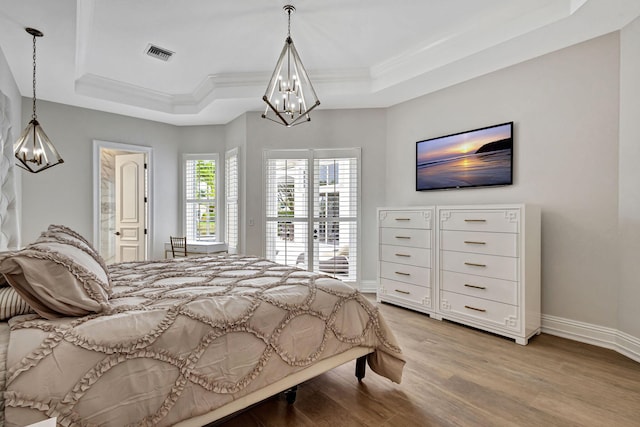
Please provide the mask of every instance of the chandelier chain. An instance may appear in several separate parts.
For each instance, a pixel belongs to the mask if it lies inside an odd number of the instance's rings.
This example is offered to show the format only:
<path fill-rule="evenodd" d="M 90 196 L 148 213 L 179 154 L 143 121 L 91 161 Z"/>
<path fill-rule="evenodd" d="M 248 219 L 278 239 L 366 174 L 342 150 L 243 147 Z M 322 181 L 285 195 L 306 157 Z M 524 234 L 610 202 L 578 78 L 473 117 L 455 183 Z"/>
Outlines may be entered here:
<path fill-rule="evenodd" d="M 295 6 L 288 4 L 290 5 L 286 5 L 282 8 L 286 11 L 288 15 L 288 38 L 290 38 L 291 28 L 291 13 L 296 10 Z"/>
<path fill-rule="evenodd" d="M 36 112 L 36 35 L 33 35 L 33 78 L 32 82 L 33 86 L 33 90 L 32 119 L 37 119 Z"/>

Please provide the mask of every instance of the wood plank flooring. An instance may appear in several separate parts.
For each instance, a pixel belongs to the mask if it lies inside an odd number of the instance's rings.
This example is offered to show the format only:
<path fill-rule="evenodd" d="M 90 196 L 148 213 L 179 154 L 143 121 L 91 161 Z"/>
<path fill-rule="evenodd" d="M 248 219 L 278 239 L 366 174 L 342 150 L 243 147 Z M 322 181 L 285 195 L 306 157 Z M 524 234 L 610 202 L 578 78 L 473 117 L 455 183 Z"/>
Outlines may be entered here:
<path fill-rule="evenodd" d="M 614 427 L 640 426 L 640 364 L 613 351 L 545 334 L 532 338 L 527 346 L 521 346 L 507 339 L 449 322 L 434 320 L 425 315 L 383 303 L 379 309 L 397 336 L 407 360 L 401 384 L 395 384 L 368 369 L 363 382 L 359 384 L 354 375 L 355 360 L 300 385 L 295 404 L 289 406 L 283 396 L 274 397 L 219 425 L 226 427 L 277 426 L 407 426 L 545 426 L 610 426 Z"/>

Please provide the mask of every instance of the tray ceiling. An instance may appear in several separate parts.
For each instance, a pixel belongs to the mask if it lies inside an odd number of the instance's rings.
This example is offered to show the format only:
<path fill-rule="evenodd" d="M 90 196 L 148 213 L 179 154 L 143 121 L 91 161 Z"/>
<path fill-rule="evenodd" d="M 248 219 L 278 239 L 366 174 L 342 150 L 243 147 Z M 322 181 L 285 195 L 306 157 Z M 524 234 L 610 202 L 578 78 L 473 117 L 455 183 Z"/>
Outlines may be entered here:
<path fill-rule="evenodd" d="M 0 45 L 23 97 L 31 97 L 31 38 L 23 29 L 28 26 L 40 29 L 46 35 L 38 41 L 38 99 L 46 100 L 179 125 L 224 124 L 247 111 L 262 111 L 261 99 L 287 34 L 287 19 L 282 7 L 289 2 L 281 0 L 212 1 L 208 0 L 161 1 L 153 0 L 0 0 Z M 320 109 L 386 107 L 517 63 L 619 29 L 640 15 L 640 2 L 634 0 L 443 0 L 292 0 L 297 9 L 292 16 L 290 31 L 321 101 Z M 168 61 L 160 60 L 146 54 L 151 45 L 174 53 Z"/>

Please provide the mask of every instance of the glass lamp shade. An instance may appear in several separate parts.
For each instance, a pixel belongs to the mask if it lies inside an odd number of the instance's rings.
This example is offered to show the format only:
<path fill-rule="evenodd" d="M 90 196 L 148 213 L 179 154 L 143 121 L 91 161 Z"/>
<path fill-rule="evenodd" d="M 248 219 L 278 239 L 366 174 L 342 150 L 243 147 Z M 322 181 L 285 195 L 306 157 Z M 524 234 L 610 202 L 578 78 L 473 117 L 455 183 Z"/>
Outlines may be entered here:
<path fill-rule="evenodd" d="M 14 145 L 14 154 L 18 161 L 17 166 L 33 173 L 37 173 L 56 165 L 64 162 L 36 119 L 34 117 L 30 122 Z"/>
<path fill-rule="evenodd" d="M 268 104 L 262 117 L 290 127 L 310 120 L 309 112 L 321 104 L 317 96 L 292 40 L 289 35 L 286 40 L 262 101 Z"/>

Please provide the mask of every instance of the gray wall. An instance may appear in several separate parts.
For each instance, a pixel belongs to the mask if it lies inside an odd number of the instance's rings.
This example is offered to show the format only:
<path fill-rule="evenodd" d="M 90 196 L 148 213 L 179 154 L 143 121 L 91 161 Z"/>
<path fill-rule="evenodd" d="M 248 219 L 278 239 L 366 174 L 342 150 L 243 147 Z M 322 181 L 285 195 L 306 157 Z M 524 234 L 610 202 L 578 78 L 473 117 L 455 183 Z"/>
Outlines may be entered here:
<path fill-rule="evenodd" d="M 12 107 L 11 116 L 11 120 L 14 136 L 18 138 L 23 129 L 27 124 L 22 125 L 21 114 L 21 108 L 22 98 L 16 83 L 7 62 L 1 47 L 0 48 L 0 90 L 10 99 Z"/>
<path fill-rule="evenodd" d="M 88 238 L 93 235 L 93 189 L 92 140 L 100 140 L 152 147 L 152 157 L 154 196 L 151 201 L 154 213 L 154 220 L 152 257 L 159 258 L 163 256 L 163 243 L 168 240 L 168 236 L 181 231 L 180 211 L 177 204 L 180 199 L 180 188 L 179 173 L 182 153 L 218 152 L 224 149 L 224 129 L 217 126 L 195 127 L 178 127 L 161 123 L 38 100 L 38 118 L 43 128 L 66 162 L 39 174 L 22 173 L 23 186 L 22 237 L 24 243 L 32 242 L 51 223 L 65 224 Z M 30 105 L 25 97 L 23 115 L 28 118 Z"/>
<path fill-rule="evenodd" d="M 619 32 L 602 37 L 534 59 L 388 109 L 387 160 L 387 203 L 395 205 L 467 204 L 472 203 L 530 203 L 542 208 L 542 311 L 546 314 L 614 328 L 617 324 L 619 270 L 617 237 L 618 189 Z M 424 192 L 416 192 L 414 188 L 415 141 L 499 123 L 515 121 L 514 148 L 514 185 L 506 187 Z"/>
<path fill-rule="evenodd" d="M 640 337 L 640 319 L 638 307 L 640 300 L 640 173 L 640 114 L 640 54 L 640 19 L 637 19 L 621 32 L 620 129 L 619 160 L 619 200 L 620 252 L 620 277 L 618 315 L 618 329 L 636 337 Z"/>
<path fill-rule="evenodd" d="M 524 202 L 540 205 L 543 212 L 543 314 L 619 329 L 639 338 L 640 324 L 635 305 L 640 298 L 638 253 L 640 237 L 640 198 L 637 185 L 640 181 L 639 115 L 640 25 L 637 21 L 622 30 L 386 109 L 317 111 L 311 123 L 288 129 L 259 118 L 259 113 L 247 113 L 225 126 L 179 127 L 41 101 L 37 106 L 42 125 L 67 161 L 41 175 L 23 175 L 23 242 L 31 241 L 51 222 L 65 223 L 89 237 L 92 233 L 91 141 L 95 139 L 152 146 L 155 165 L 155 257 L 160 257 L 166 236 L 180 229 L 179 188 L 180 153 L 187 152 L 219 152 L 222 160 L 226 149 L 240 147 L 241 185 L 243 192 L 240 209 L 240 242 L 244 253 L 262 254 L 262 150 L 328 147 L 362 147 L 362 280 L 376 280 L 376 228 L 375 207 L 387 205 L 415 205 Z M 513 120 L 515 124 L 515 184 L 508 187 L 417 193 L 414 188 L 415 142 L 421 139 Z M 255 226 L 245 225 L 253 218 Z"/>

